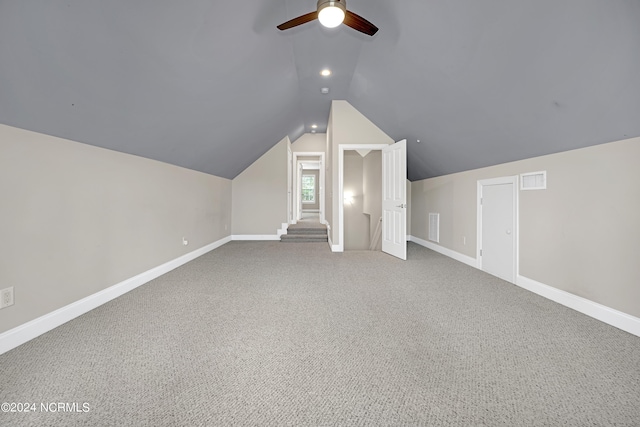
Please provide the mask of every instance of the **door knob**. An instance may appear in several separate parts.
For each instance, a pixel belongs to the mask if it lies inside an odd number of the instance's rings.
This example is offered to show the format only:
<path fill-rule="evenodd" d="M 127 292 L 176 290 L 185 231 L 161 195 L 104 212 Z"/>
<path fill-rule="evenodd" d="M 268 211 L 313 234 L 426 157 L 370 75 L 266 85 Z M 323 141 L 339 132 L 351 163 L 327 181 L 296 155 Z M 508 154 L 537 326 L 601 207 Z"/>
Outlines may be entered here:
<path fill-rule="evenodd" d="M 406 204 L 402 204 L 395 207 L 401 208 L 405 208 L 406 206 Z"/>

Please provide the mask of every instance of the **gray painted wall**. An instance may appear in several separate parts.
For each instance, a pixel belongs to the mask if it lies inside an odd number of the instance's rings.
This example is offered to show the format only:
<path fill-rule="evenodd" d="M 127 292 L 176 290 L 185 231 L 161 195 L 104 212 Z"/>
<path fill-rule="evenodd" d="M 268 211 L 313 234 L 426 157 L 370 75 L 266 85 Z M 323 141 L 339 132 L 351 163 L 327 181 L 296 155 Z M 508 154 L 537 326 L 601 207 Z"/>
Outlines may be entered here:
<path fill-rule="evenodd" d="M 232 235 L 275 235 L 283 223 L 287 223 L 287 165 L 288 157 L 287 150 L 290 145 L 289 137 L 286 137 L 246 169 L 232 181 L 233 196 L 232 200 L 233 228 Z"/>
<path fill-rule="evenodd" d="M 314 134 L 310 133 L 304 133 L 301 137 L 297 139 L 291 144 L 292 152 L 326 152 L 326 141 L 327 135 L 324 133 L 318 133 Z"/>
<path fill-rule="evenodd" d="M 519 252 L 520 275 L 632 315 L 640 318 L 640 276 L 638 243 L 640 239 L 640 166 L 640 137 L 626 140 L 419 181 L 412 182 L 412 235 L 427 240 L 428 212 L 440 212 L 440 244 L 444 247 L 474 258 L 476 249 L 476 190 L 477 180 L 547 170 L 547 190 L 533 191 L 519 191 L 519 215 L 520 229 Z"/>
<path fill-rule="evenodd" d="M 0 310 L 0 333 L 16 327 L 227 236 L 231 229 L 231 181 L 221 178 L 151 160 L 6 126 L 0 124 L 0 192 L 2 196 L 0 230 L 0 288 L 14 286 L 15 305 Z M 183 236 L 190 242 L 188 246 L 181 245 Z"/>

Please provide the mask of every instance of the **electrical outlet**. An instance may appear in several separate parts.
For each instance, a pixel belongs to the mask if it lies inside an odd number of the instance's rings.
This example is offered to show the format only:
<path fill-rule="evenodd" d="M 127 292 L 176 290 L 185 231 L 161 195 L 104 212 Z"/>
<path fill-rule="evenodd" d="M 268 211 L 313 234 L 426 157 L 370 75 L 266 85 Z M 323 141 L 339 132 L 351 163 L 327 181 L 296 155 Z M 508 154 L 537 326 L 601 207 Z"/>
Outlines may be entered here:
<path fill-rule="evenodd" d="M 3 308 L 11 306 L 14 304 L 14 289 L 13 287 L 9 287 L 2 290 L 0 290 L 0 309 Z"/>
<path fill-rule="evenodd" d="M 182 242 L 184 246 L 187 246 L 188 244 L 188 240 L 185 239 L 187 238 L 183 237 Z"/>

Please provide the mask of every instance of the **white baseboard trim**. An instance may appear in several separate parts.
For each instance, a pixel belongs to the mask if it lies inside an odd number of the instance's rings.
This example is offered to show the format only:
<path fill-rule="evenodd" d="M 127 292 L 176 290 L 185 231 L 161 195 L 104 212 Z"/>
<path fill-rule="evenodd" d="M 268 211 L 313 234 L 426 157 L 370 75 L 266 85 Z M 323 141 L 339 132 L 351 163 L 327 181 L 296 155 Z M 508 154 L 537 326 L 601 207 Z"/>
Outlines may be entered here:
<path fill-rule="evenodd" d="M 280 235 L 275 234 L 277 235 L 233 235 L 231 236 L 231 240 L 236 241 L 275 241 L 280 240 Z"/>
<path fill-rule="evenodd" d="M 452 250 L 431 242 L 422 239 L 414 236 L 408 236 L 408 240 L 415 243 L 428 248 L 458 261 L 473 267 L 477 269 L 476 259 Z"/>
<path fill-rule="evenodd" d="M 84 298 L 0 334 L 0 355 L 63 324 L 152 280 L 194 259 L 231 241 L 231 235 L 146 271 Z"/>
<path fill-rule="evenodd" d="M 519 275 L 516 278 L 516 285 L 572 309 L 610 325 L 632 334 L 640 337 L 640 318 L 635 317 L 603 305 L 565 291 L 561 290 L 526 277 Z"/>
<path fill-rule="evenodd" d="M 635 317 L 603 305 L 523 276 L 517 275 L 515 284 L 520 287 L 527 290 L 610 325 L 632 334 L 640 337 L 640 318 Z M 414 236 L 409 236 L 408 240 L 420 245 L 428 248 L 475 268 L 478 268 L 475 259 Z"/>
<path fill-rule="evenodd" d="M 339 245 L 334 245 L 331 238 L 331 227 L 328 221 L 325 220 L 323 223 L 327 227 L 328 241 L 329 246 L 332 252 L 342 252 Z"/>
<path fill-rule="evenodd" d="M 328 243 L 330 248 L 332 252 L 343 252 L 343 249 L 341 245 L 334 245 L 331 239 L 329 231 L 330 231 L 330 228 L 327 224 L 328 230 Z"/>
<path fill-rule="evenodd" d="M 276 233 L 278 237 L 282 235 L 287 234 L 287 230 L 289 225 L 288 223 L 282 223 L 281 226 L 281 228 L 277 230 L 277 233 Z"/>

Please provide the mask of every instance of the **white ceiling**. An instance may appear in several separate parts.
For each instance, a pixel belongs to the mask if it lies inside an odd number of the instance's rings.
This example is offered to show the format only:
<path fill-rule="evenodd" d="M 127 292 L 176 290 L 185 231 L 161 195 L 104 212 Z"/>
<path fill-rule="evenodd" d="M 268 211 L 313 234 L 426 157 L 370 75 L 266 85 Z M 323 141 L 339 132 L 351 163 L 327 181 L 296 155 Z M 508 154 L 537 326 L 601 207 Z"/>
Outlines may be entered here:
<path fill-rule="evenodd" d="M 238 3 L 207 0 L 110 0 L 0 0 L 0 123 L 138 155 L 232 179 L 287 134 L 293 141 L 315 123 L 325 131 L 331 99 L 346 99 L 394 139 L 408 138 L 409 179 L 414 180 L 632 137 L 640 135 L 640 1 L 636 0 L 445 0 L 348 0 L 347 7 L 381 28 L 373 38 L 348 28 L 324 29 L 316 21 L 281 33 L 275 25 L 315 9 L 316 0 L 244 0 Z M 318 74 L 326 66 L 334 73 L 328 80 Z M 322 86 L 330 87 L 329 96 L 319 93 Z"/>

